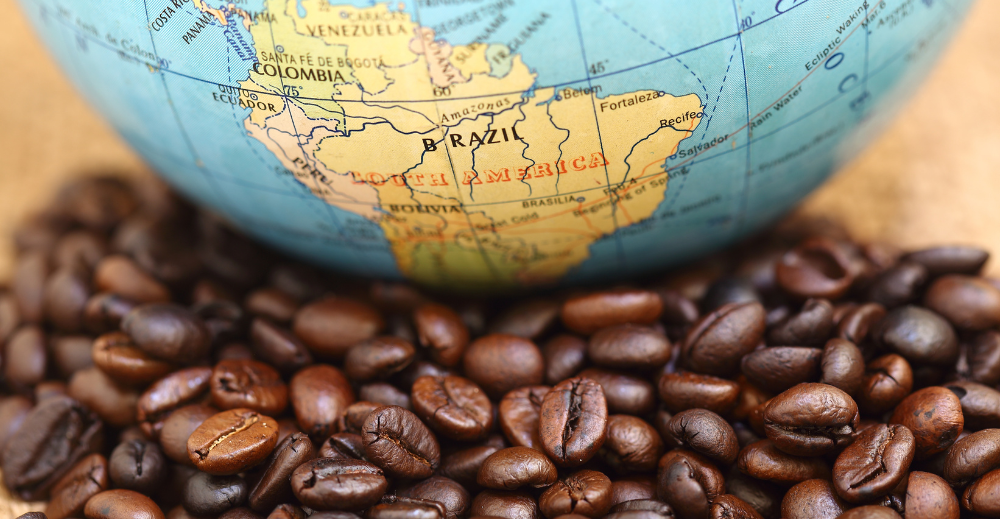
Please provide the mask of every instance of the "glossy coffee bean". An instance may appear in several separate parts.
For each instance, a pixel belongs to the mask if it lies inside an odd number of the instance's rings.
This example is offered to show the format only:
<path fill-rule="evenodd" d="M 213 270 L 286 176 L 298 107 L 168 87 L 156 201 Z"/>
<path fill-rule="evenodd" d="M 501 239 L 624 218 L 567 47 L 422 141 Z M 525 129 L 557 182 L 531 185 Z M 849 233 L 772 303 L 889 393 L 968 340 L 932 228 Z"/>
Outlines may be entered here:
<path fill-rule="evenodd" d="M 358 387 L 358 399 L 365 401 L 369 401 L 379 403 L 383 405 L 393 405 L 401 407 L 408 410 L 412 410 L 412 402 L 409 394 L 402 391 L 392 384 L 385 382 L 372 382 Z"/>
<path fill-rule="evenodd" d="M 928 272 L 923 266 L 912 262 L 901 262 L 880 273 L 869 286 L 867 292 L 867 298 L 873 302 L 882 305 L 887 308 L 893 308 L 913 302 L 917 297 L 920 290 L 928 279 Z"/>
<path fill-rule="evenodd" d="M 833 327 L 833 305 L 825 299 L 809 299 L 803 305 L 799 312 L 783 320 L 768 331 L 767 336 L 767 343 L 772 346 L 820 346 L 825 343 Z"/>
<path fill-rule="evenodd" d="M 784 485 L 792 485 L 810 479 L 830 479 L 830 469 L 823 459 L 814 457 L 808 458 L 790 455 L 778 449 L 771 440 L 760 440 L 743 448 L 737 458 L 737 465 L 743 473 L 755 478 Z"/>
<path fill-rule="evenodd" d="M 647 475 L 638 475 L 617 479 L 612 482 L 612 507 L 623 502 L 641 499 L 655 499 L 656 495 L 656 482 L 655 477 Z"/>
<path fill-rule="evenodd" d="M 790 454 L 801 456 L 819 456 L 850 444 L 853 440 L 860 420 L 856 403 L 849 395 L 830 385 L 814 383 L 805 383 L 796 386 L 776 396 L 766 406 L 763 414 L 765 433 L 778 449 Z"/>
<path fill-rule="evenodd" d="M 975 382 L 965 381 L 950 382 L 945 386 L 959 397 L 963 418 L 965 423 L 964 428 L 973 430 L 1000 427 L 1000 392 L 993 388 Z"/>
<path fill-rule="evenodd" d="M 875 359 L 868 363 L 861 388 L 857 395 L 857 402 L 861 410 L 867 415 L 878 416 L 894 408 L 911 392 L 913 385 L 913 373 L 909 364 L 902 356 L 895 354 L 889 354 Z"/>
<path fill-rule="evenodd" d="M 706 517 L 714 500 L 725 493 L 724 478 L 721 472 L 707 459 L 693 452 L 679 449 L 667 452 L 659 462 L 660 468 L 658 473 L 657 494 L 659 498 L 671 506 L 680 517 Z"/>
<path fill-rule="evenodd" d="M 662 312 L 662 302 L 656 293 L 642 290 L 621 289 L 594 293 L 572 297 L 565 301 L 560 312 L 561 319 L 567 328 L 576 332 L 588 335 L 606 327 L 628 323 L 644 325 L 651 324 L 657 320 Z"/>
<path fill-rule="evenodd" d="M 909 473 L 905 502 L 905 512 L 904 516 L 908 519 L 959 519 L 961 511 L 958 498 L 942 477 L 926 472 L 914 471 Z"/>
<path fill-rule="evenodd" d="M 84 509 L 84 516 L 88 519 L 165 519 L 163 512 L 155 502 L 148 497 L 134 491 L 123 489 L 115 489 L 101 492 L 88 500 Z"/>
<path fill-rule="evenodd" d="M 781 499 L 784 493 L 784 489 L 773 484 L 755 479 L 744 474 L 733 464 L 725 476 L 725 491 L 745 502 L 759 514 L 765 518 L 780 518 Z"/>
<path fill-rule="evenodd" d="M 94 341 L 92 352 L 92 357 L 95 365 L 116 381 L 124 384 L 135 385 L 144 385 L 156 380 L 168 374 L 176 368 L 173 364 L 152 357 L 136 347 L 128 336 L 121 332 L 112 332 L 97 337 Z"/>
<path fill-rule="evenodd" d="M 187 449 L 189 458 L 200 471 L 215 475 L 225 475 L 236 474 L 254 466 L 268 457 L 277 444 L 278 426 L 274 419 L 244 407 L 221 412 L 207 419 L 193 431 L 187 441 Z"/>
<path fill-rule="evenodd" d="M 418 307 L 413 314 L 413 320 L 421 345 L 429 349 L 429 353 L 432 360 L 444 366 L 451 367 L 458 365 L 469 342 L 470 335 L 468 329 L 458 314 L 446 306 L 430 303 Z"/>
<path fill-rule="evenodd" d="M 674 519 L 676 516 L 674 510 L 667 503 L 654 499 L 639 499 L 623 502 L 615 505 L 610 509 L 610 513 L 605 517 L 609 519 Z"/>
<path fill-rule="evenodd" d="M 471 505 L 472 497 L 462 485 L 451 479 L 441 476 L 433 476 L 398 492 L 403 497 L 435 501 L 444 506 L 446 519 L 457 519 L 465 516 Z"/>
<path fill-rule="evenodd" d="M 589 470 L 581 470 L 568 475 L 566 478 L 559 480 L 539 496 L 538 500 L 539 508 L 546 517 L 556 517 L 568 514 L 575 514 L 593 518 L 603 517 L 609 510 L 612 504 L 612 482 L 607 476 L 600 472 Z"/>
<path fill-rule="evenodd" d="M 159 434 L 159 440 L 165 455 L 176 463 L 194 466 L 194 462 L 190 459 L 187 449 L 187 440 L 191 435 L 204 421 L 218 413 L 219 409 L 203 404 L 193 404 L 175 409 L 163 422 Z"/>
<path fill-rule="evenodd" d="M 468 347 L 463 359 L 463 366 L 467 377 L 477 384 L 493 398 L 500 398 L 509 391 L 524 386 L 541 384 L 544 377 L 544 359 L 539 349 L 531 341 L 514 336 L 497 334 L 482 337 L 472 342 Z M 517 358 L 516 362 L 510 361 Z"/>
<path fill-rule="evenodd" d="M 256 513 L 246 507 L 237 507 L 228 510 L 217 517 L 219 519 L 264 519 L 264 516 Z"/>
<path fill-rule="evenodd" d="M 355 401 L 354 393 L 349 383 L 340 370 L 330 365 L 319 364 L 304 368 L 294 375 L 289 384 L 289 393 L 293 409 L 299 426 L 312 438 L 317 441 L 327 437 L 334 431 L 338 420 L 346 408 Z"/>
<path fill-rule="evenodd" d="M 741 357 L 752 351 L 762 341 L 766 325 L 764 308 L 758 302 L 727 304 L 704 316 L 691 327 L 681 344 L 681 362 L 693 372 L 717 376 L 730 376 L 738 371 Z"/>
<path fill-rule="evenodd" d="M 250 292 L 244 300 L 244 306 L 248 312 L 260 318 L 271 320 L 278 323 L 286 324 L 290 322 L 298 308 L 298 301 L 293 297 L 280 289 L 272 287 L 263 287 Z"/>
<path fill-rule="evenodd" d="M 338 427 L 341 431 L 359 434 L 362 431 L 364 422 L 368 415 L 374 410 L 384 405 L 373 401 L 361 401 L 357 401 L 346 407 L 341 417 L 338 421 Z"/>
<path fill-rule="evenodd" d="M 760 297 L 752 281 L 746 278 L 730 276 L 723 276 L 712 282 L 707 288 L 704 295 L 701 299 L 701 306 L 706 313 L 728 304 L 734 304 L 756 302 L 760 302 Z"/>
<path fill-rule="evenodd" d="M 844 295 L 853 283 L 855 275 L 851 265 L 851 260 L 839 244 L 829 238 L 811 238 L 783 255 L 776 267 L 776 280 L 780 287 L 793 296 L 804 298 L 823 298 L 835 300 Z"/>
<path fill-rule="evenodd" d="M 559 302 L 547 299 L 535 299 L 516 304 L 492 321 L 489 328 L 489 333 L 509 334 L 534 340 L 548 330 L 558 317 L 561 306 Z"/>
<path fill-rule="evenodd" d="M 564 467 L 576 467 L 586 462 L 596 454 L 606 440 L 606 428 L 608 412 L 603 390 L 599 384 L 587 378 L 572 378 L 559 383 L 545 395 L 540 409 L 539 434 L 543 451 L 558 465 Z"/>
<path fill-rule="evenodd" d="M 545 372 L 544 381 L 548 384 L 555 384 L 578 373 L 586 365 L 587 355 L 587 342 L 577 336 L 566 334 L 561 334 L 547 341 L 541 349 L 545 364 Z"/>
<path fill-rule="evenodd" d="M 214 367 L 211 379 L 211 397 L 213 405 L 220 409 L 248 408 L 266 415 L 280 415 L 288 405 L 288 388 L 277 371 L 268 364 L 252 360 L 222 360 Z"/>
<path fill-rule="evenodd" d="M 839 321 L 837 327 L 837 337 L 850 341 L 855 344 L 860 345 L 864 343 L 869 337 L 869 333 L 886 314 L 885 307 L 877 303 L 866 303 L 849 310 Z"/>
<path fill-rule="evenodd" d="M 728 422 L 716 413 L 703 409 L 689 409 L 674 415 L 668 426 L 671 435 L 671 439 L 676 446 L 694 451 L 709 458 L 729 465 L 734 462 L 740 449 L 735 432 Z"/>
<path fill-rule="evenodd" d="M 170 362 L 181 363 L 189 363 L 207 356 L 211 343 L 211 337 L 208 327 L 194 312 L 173 304 L 157 303 L 138 306 L 127 315 L 122 322 L 122 330 L 129 335 L 138 348 L 153 357 Z"/>
<path fill-rule="evenodd" d="M 182 501 L 184 508 L 190 513 L 196 516 L 217 516 L 235 507 L 241 506 L 246 502 L 248 493 L 247 485 L 244 479 L 237 475 L 212 475 L 202 472 L 197 472 L 187 482 L 185 486 Z"/>
<path fill-rule="evenodd" d="M 390 476 L 395 477 L 418 479 L 429 477 L 440 464 L 440 447 L 434 435 L 415 414 L 397 406 L 385 406 L 375 410 L 366 418 L 362 432 L 366 456 Z"/>
<path fill-rule="evenodd" d="M 938 366 L 947 366 L 954 363 L 959 353 L 956 335 L 950 324 L 941 316 L 929 310 L 913 306 L 904 306 L 888 312 L 873 332 L 877 341 L 886 348 L 901 355 L 911 363 Z"/>
<path fill-rule="evenodd" d="M 989 257 L 989 253 L 979 248 L 966 246 L 943 246 L 924 249 L 906 254 L 899 259 L 903 261 L 909 261 L 922 265 L 932 277 L 944 274 L 965 274 L 974 275 L 978 273 Z"/>
<path fill-rule="evenodd" d="M 443 505 L 436 501 L 396 496 L 387 496 L 379 503 L 367 510 L 365 515 L 367 519 L 445 519 L 447 512 Z"/>
<path fill-rule="evenodd" d="M 171 296 L 168 288 L 143 269 L 134 261 L 127 256 L 117 254 L 104 257 L 95 267 L 93 277 L 94 288 L 99 292 L 112 293 L 138 303 L 161 303 L 169 301 Z"/>
<path fill-rule="evenodd" d="M 627 324 L 613 326 L 599 330 L 590 337 L 587 349 L 587 354 L 591 361 L 598 365 L 611 368 L 648 370 L 661 366 L 670 360 L 672 347 L 668 339 L 660 332 L 650 327 Z"/>
<path fill-rule="evenodd" d="M 664 449 L 663 443 L 655 428 L 640 418 L 628 415 L 612 415 L 608 417 L 606 439 L 600 452 L 606 463 L 620 473 L 642 472 L 654 469 Z"/>
<path fill-rule="evenodd" d="M 541 517 L 535 498 L 526 492 L 512 491 L 485 490 L 475 496 L 470 507 L 470 517 L 496 517 L 506 519 L 537 519 Z"/>
<path fill-rule="evenodd" d="M 914 434 L 916 450 L 916 459 L 924 459 L 945 450 L 952 445 L 964 428 L 964 420 L 959 399 L 953 392 L 943 387 L 933 386 L 916 391 L 901 402 L 894 411 L 889 421 L 890 424 L 900 424 L 905 426 Z"/>
<path fill-rule="evenodd" d="M 1000 290 L 982 278 L 963 275 L 947 275 L 939 278 L 930 285 L 924 297 L 925 306 L 948 320 L 952 325 L 961 330 L 982 331 L 1000 324 Z"/>
<path fill-rule="evenodd" d="M 878 505 L 867 505 L 851 509 L 840 515 L 837 519 L 901 519 L 901 516 L 893 509 Z"/>
<path fill-rule="evenodd" d="M 307 515 L 299 506 L 287 503 L 283 503 L 275 507 L 266 517 L 268 519 L 306 519 Z M 168 519 L 173 519 L 168 515 Z M 352 516 L 354 514 L 347 514 Z"/>
<path fill-rule="evenodd" d="M 62 519 L 81 515 L 87 501 L 95 495 L 108 489 L 108 462 L 101 454 L 92 454 L 83 458 L 66 473 L 52 488 L 49 502 L 45 509 L 45 515 L 50 519 Z"/>
<path fill-rule="evenodd" d="M 39 326 L 29 325 L 20 328 L 13 333 L 3 349 L 3 375 L 14 384 L 24 387 L 32 387 L 44 379 L 48 363 L 44 332 Z"/>
<path fill-rule="evenodd" d="M 382 470 L 370 463 L 358 460 L 318 458 L 305 463 L 294 470 L 290 479 L 293 492 L 304 505 L 316 510 L 343 510 L 347 511 L 364 510 L 378 502 L 385 492 L 388 483 Z"/>
<path fill-rule="evenodd" d="M 347 353 L 344 365 L 344 372 L 351 380 L 360 381 L 366 381 L 376 379 L 383 379 L 402 370 L 413 360 L 416 350 L 410 342 L 396 337 L 388 336 L 380 336 L 360 342 L 352 347 Z"/>
<path fill-rule="evenodd" d="M 67 387 L 67 394 L 92 410 L 103 420 L 112 426 L 121 428 L 136 424 L 136 408 L 139 395 L 135 390 L 118 384 L 98 368 L 93 367 L 76 372 L 71 378 Z"/>
<path fill-rule="evenodd" d="M 43 309 L 46 320 L 60 331 L 75 333 L 83 330 L 83 316 L 84 308 L 92 293 L 90 283 L 90 271 L 82 265 L 73 265 L 59 268 L 47 277 L 44 289 Z"/>
<path fill-rule="evenodd" d="M 824 347 L 820 363 L 821 376 L 818 382 L 836 387 L 849 395 L 853 396 L 857 395 L 861 388 L 864 380 L 865 365 L 862 352 L 856 345 L 844 339 L 835 338 L 829 340 Z"/>
<path fill-rule="evenodd" d="M 773 393 L 779 393 L 798 384 L 817 380 L 820 376 L 820 366 L 823 350 L 818 348 L 785 346 L 779 346 L 760 349 L 746 355 L 741 360 L 741 371 L 752 384 L 761 389 Z"/>
<path fill-rule="evenodd" d="M 478 488 L 477 479 L 479 471 L 486 458 L 503 447 L 495 445 L 480 445 L 456 451 L 443 457 L 437 474 L 454 480 L 471 490 Z"/>
<path fill-rule="evenodd" d="M 537 488 L 547 487 L 557 481 L 557 468 L 542 452 L 528 447 L 511 447 L 496 451 L 485 459 L 477 474 L 477 483 L 484 487 L 499 490 L 514 490 L 526 486 Z"/>
<path fill-rule="evenodd" d="M 276 369 L 284 373 L 294 372 L 312 363 L 313 359 L 311 354 L 304 344 L 293 334 L 287 329 L 280 327 L 266 319 L 258 317 L 253 320 L 250 327 L 251 348 L 257 358 L 271 365 Z"/>
<path fill-rule="evenodd" d="M 163 427 L 163 422 L 174 410 L 194 402 L 206 396 L 209 392 L 212 369 L 205 367 L 192 367 L 173 372 L 150 385 L 138 399 L 136 417 L 140 427 L 147 436 L 155 440 L 159 438 L 160 431 Z"/>
<path fill-rule="evenodd" d="M 121 322 L 127 314 L 134 309 L 137 303 L 116 294 L 105 292 L 101 292 L 92 295 L 84 306 L 83 315 L 83 323 L 86 330 L 93 333 L 104 333 L 118 330 Z"/>
<path fill-rule="evenodd" d="M 1000 467 L 1000 429 L 985 429 L 971 434 L 963 438 L 958 439 L 946 452 L 943 470 L 943 478 L 954 486 L 958 487 L 982 476 L 987 472 Z"/>
<path fill-rule="evenodd" d="M 258 481 L 252 487 L 248 495 L 248 504 L 251 509 L 259 513 L 267 513 L 283 502 L 288 501 L 293 497 L 289 479 L 296 468 L 316 457 L 316 450 L 306 434 L 302 433 L 294 433 L 285 438 L 275 449 L 269 463 Z"/>
<path fill-rule="evenodd" d="M 781 504 L 781 518 L 786 519 L 835 519 L 850 507 L 835 491 L 830 481 L 819 479 L 810 479 L 792 486 L 786 493 Z"/>
<path fill-rule="evenodd" d="M 310 350 L 316 356 L 326 359 L 342 359 L 351 346 L 362 340 L 371 338 L 384 328 L 385 323 L 382 317 L 375 309 L 364 303 L 348 298 L 328 297 L 305 305 L 297 311 L 293 320 L 292 330 Z"/>
<path fill-rule="evenodd" d="M 913 434 L 905 426 L 877 424 L 862 431 L 855 441 L 841 452 L 833 466 L 833 480 L 836 491 L 845 500 L 855 504 L 869 502 L 887 495 L 906 477 L 915 452 L 915 443 Z"/>
<path fill-rule="evenodd" d="M 727 494 L 718 497 L 713 502 L 709 514 L 710 519 L 727 519 L 731 518 L 746 519 L 762 519 L 762 516 L 748 503 L 736 496 Z"/>
<path fill-rule="evenodd" d="M 484 438 L 491 430 L 493 423 L 493 409 L 488 397 L 478 386 L 469 380 L 458 376 L 436 377 L 426 376 L 417 379 L 412 388 L 412 400 L 415 413 L 431 428 L 447 438 L 465 441 L 474 441 Z"/>
<path fill-rule="evenodd" d="M 989 330 L 976 335 L 965 347 L 964 352 L 965 363 L 963 370 L 961 357 L 956 367 L 962 377 L 975 382 L 990 386 L 1000 385 L 1000 332 Z"/>
<path fill-rule="evenodd" d="M 980 516 L 993 517 L 1000 516 L 1000 502 L 997 498 L 1000 493 L 1000 470 L 992 470 L 966 487 L 962 495 L 961 502 L 962 508 Z"/>
<path fill-rule="evenodd" d="M 661 375 L 658 385 L 658 390 L 661 400 L 671 412 L 678 412 L 688 409 L 701 408 L 706 409 L 721 415 L 727 415 L 735 406 L 740 393 L 740 385 L 734 381 L 707 375 L 703 375 L 687 372 L 674 372 Z"/>
<path fill-rule="evenodd" d="M 157 443 L 141 440 L 122 441 L 113 451 L 108 462 L 108 470 L 110 478 L 117 488 L 125 488 L 149 495 L 153 494 L 166 476 L 168 468 L 167 460 Z"/>
<path fill-rule="evenodd" d="M 590 379 L 600 384 L 605 394 L 609 412 L 625 414 L 644 415 L 653 411 L 656 407 L 656 391 L 651 383 L 644 377 L 624 371 L 611 370 L 602 368 L 589 368 L 579 372 L 577 376 Z"/>

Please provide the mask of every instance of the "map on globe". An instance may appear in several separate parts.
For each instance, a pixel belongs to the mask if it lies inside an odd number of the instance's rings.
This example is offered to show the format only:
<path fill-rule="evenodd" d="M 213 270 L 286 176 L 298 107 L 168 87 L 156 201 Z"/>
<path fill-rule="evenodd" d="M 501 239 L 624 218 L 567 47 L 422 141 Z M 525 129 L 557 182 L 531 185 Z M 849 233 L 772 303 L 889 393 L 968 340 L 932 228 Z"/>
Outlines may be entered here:
<path fill-rule="evenodd" d="M 777 219 L 873 138 L 927 71 L 972 0 L 658 0 L 410 0 L 394 2 L 327 0 L 22 0 L 26 14 L 80 91 L 151 164 L 186 195 L 217 210 L 250 234 L 300 255 L 356 274 L 414 280 L 427 285 L 471 288 L 575 282 L 642 273 L 705 254 Z"/>

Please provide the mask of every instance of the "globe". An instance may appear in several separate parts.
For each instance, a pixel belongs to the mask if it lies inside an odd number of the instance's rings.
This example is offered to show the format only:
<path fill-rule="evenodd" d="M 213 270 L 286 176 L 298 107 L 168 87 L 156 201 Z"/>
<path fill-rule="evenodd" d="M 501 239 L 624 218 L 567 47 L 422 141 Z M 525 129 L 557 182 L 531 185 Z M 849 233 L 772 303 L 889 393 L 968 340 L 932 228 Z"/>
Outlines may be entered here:
<path fill-rule="evenodd" d="M 214 210 L 247 233 L 305 259 L 356 275 L 412 281 L 434 287 L 486 290 L 622 279 L 690 260 L 746 236 L 780 217 L 873 139 L 927 71 L 968 10 L 972 0 L 657 0 L 411 0 L 384 2 L 361 0 L 21 0 L 28 18 L 80 92 L 163 177 L 191 199 Z"/>

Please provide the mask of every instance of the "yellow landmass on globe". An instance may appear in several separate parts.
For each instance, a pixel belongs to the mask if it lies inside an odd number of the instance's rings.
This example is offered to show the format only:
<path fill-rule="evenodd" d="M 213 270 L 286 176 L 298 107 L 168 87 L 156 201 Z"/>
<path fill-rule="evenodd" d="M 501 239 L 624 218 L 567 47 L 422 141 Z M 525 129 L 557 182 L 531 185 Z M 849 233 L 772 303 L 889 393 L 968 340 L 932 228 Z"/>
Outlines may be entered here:
<path fill-rule="evenodd" d="M 466 78 L 470 78 L 473 74 L 488 74 L 491 69 L 486 57 L 486 53 L 487 45 L 479 42 L 474 42 L 468 45 L 454 46 L 452 52 L 451 62 Z"/>

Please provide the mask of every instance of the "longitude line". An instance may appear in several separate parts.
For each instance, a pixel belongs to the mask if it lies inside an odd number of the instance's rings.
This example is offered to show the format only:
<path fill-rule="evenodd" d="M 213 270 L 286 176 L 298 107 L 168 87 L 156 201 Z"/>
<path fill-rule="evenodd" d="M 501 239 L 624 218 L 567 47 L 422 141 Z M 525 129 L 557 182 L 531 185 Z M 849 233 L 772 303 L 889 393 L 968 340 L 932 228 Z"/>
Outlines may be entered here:
<path fill-rule="evenodd" d="M 738 218 L 734 231 L 738 234 L 745 222 L 745 216 L 748 204 L 749 192 L 749 179 L 751 172 L 751 145 L 752 140 L 751 117 L 749 102 L 749 92 L 746 67 L 745 54 L 742 38 L 743 32 L 740 28 L 740 23 L 739 10 L 735 0 L 732 0 L 737 31 L 737 43 L 739 47 L 741 56 L 741 65 L 744 82 L 745 91 L 747 140 L 746 153 L 746 169 L 745 173 Z"/>

